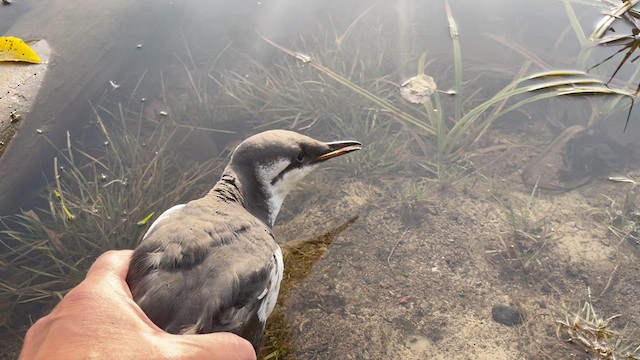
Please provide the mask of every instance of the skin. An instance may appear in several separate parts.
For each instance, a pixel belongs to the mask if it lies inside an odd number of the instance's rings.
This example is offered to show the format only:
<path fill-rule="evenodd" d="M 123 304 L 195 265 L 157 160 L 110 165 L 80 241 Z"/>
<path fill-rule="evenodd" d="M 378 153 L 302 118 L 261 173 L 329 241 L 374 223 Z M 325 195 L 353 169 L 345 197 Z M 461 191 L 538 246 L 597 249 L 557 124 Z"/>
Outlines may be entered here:
<path fill-rule="evenodd" d="M 67 294 L 51 313 L 37 321 L 27 332 L 20 357 L 21 360 L 44 359 L 166 359 L 256 360 L 256 356 L 252 346 L 249 342 L 231 333 L 219 333 L 196 335 L 174 335 L 165 332 L 153 324 L 133 300 L 125 279 L 127 273 L 132 251 L 124 250 L 108 252 L 99 257 L 88 272 L 85 280 Z"/>

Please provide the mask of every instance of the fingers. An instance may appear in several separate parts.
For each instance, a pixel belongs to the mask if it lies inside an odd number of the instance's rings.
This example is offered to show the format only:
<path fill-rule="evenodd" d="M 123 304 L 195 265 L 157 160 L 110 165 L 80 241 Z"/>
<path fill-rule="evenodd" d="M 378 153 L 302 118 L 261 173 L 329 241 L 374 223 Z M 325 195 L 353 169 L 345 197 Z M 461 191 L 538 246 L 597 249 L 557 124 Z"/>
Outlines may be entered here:
<path fill-rule="evenodd" d="M 250 342 L 232 333 L 212 333 L 210 334 L 186 335 L 168 335 L 175 340 L 182 340 L 191 350 L 191 359 L 213 359 L 236 360 L 256 360 L 256 355 L 253 347 Z"/>
<path fill-rule="evenodd" d="M 130 292 L 125 280 L 132 251 L 128 250 L 120 251 L 109 251 L 99 256 L 89 270 L 84 280 L 77 286 L 67 293 L 62 301 L 56 307 L 56 311 L 62 308 L 80 306 L 105 302 L 111 296 L 116 294 L 120 297 L 127 298 L 131 298 Z"/>
<path fill-rule="evenodd" d="M 51 317 L 46 316 L 39 319 L 26 333 L 24 341 L 24 345 L 18 359 L 31 359 L 36 358 L 40 348 L 51 331 L 51 327 L 50 326 L 52 321 Z"/>
<path fill-rule="evenodd" d="M 91 267 L 88 272 L 86 278 L 88 280 L 93 280 L 99 278 L 103 278 L 107 276 L 114 275 L 118 278 L 125 279 L 128 271 L 130 261 L 133 251 L 129 250 L 112 250 L 106 252 L 100 256 L 98 258 Z"/>

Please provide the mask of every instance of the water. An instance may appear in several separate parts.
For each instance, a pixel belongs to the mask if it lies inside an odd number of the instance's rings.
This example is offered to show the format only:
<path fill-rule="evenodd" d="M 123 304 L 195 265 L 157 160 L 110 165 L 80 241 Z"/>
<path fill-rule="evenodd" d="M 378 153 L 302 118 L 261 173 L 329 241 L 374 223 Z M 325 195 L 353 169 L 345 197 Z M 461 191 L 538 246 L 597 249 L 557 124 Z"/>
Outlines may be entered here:
<path fill-rule="evenodd" d="M 214 182 L 231 149 L 245 136 L 270 128 L 291 128 L 325 140 L 356 138 L 366 147 L 317 173 L 287 199 L 274 230 L 284 249 L 305 239 L 320 239 L 320 246 L 304 243 L 305 258 L 288 257 L 287 266 L 291 280 L 280 299 L 282 312 L 271 321 L 276 335 L 266 341 L 264 354 L 288 354 L 282 358 L 423 359 L 580 359 L 597 344 L 615 347 L 619 357 L 625 350 L 615 342 L 632 343 L 640 321 L 637 308 L 638 202 L 636 197 L 638 112 L 633 110 L 625 133 L 629 99 L 613 104 L 607 96 L 553 98 L 522 106 L 477 129 L 468 146 L 430 136 L 429 107 L 403 101 L 396 86 L 420 72 L 418 65 L 424 53 L 424 70 L 442 91 L 455 89 L 454 51 L 444 2 L 399 1 L 393 3 L 362 1 L 254 1 L 110 2 L 67 8 L 64 1 L 44 3 L 22 0 L 0 10 L 24 14 L 7 23 L 0 18 L 1 29 L 22 37 L 46 37 L 57 55 L 34 109 L 0 162 L 3 215 L 34 208 L 23 220 L 44 222 L 33 233 L 20 235 L 23 242 L 48 239 L 51 254 L 70 253 L 79 270 L 60 272 L 49 266 L 45 254 L 5 266 L 2 282 L 25 285 L 21 265 L 37 266 L 55 276 L 54 286 L 43 286 L 41 277 L 24 286 L 20 300 L 33 299 L 43 292 L 52 296 L 9 309 L 16 298 L 3 293 L 0 320 L 8 324 L 4 357 L 11 358 L 20 342 L 14 337 L 56 302 L 55 295 L 80 278 L 99 250 L 86 248 L 80 238 L 103 248 L 129 248 L 146 228 L 136 223 L 175 204 L 201 195 Z M 521 77 L 551 70 L 587 69 L 619 49 L 611 46 L 582 51 L 563 2 L 548 0 L 528 3 L 453 1 L 449 5 L 459 33 L 464 83 L 459 95 L 432 94 L 432 118 L 451 129 L 455 118 L 467 114 L 507 86 L 521 70 Z M 600 319 L 621 315 L 606 328 L 622 332 L 604 342 L 560 324 L 573 321 L 586 302 Z M 601 11 L 589 5 L 571 5 L 588 36 L 601 17 Z M 622 59 L 620 55 L 586 74 L 606 82 Z M 638 66 L 627 62 L 615 76 L 610 88 L 623 88 Z M 515 97 L 482 113 L 478 122 L 522 99 L 544 93 L 538 91 Z M 354 84 L 387 101 L 393 108 L 361 96 Z M 65 202 L 55 196 L 54 156 Z M 594 315 L 582 312 L 582 328 L 597 324 Z M 24 228 L 5 217 L 7 229 L 24 232 Z M 615 23 L 616 35 L 630 32 L 628 25 Z M 292 52 L 298 59 L 269 44 L 265 38 Z M 334 73 L 349 81 L 341 84 L 330 76 Z M 289 336 L 277 335 L 282 326 L 289 330 Z M 586 341 L 566 342 L 581 335 Z M 638 79 L 627 86 L 635 91 Z M 410 123 L 415 118 L 429 126 Z M 69 224 L 67 211 L 76 218 Z"/>

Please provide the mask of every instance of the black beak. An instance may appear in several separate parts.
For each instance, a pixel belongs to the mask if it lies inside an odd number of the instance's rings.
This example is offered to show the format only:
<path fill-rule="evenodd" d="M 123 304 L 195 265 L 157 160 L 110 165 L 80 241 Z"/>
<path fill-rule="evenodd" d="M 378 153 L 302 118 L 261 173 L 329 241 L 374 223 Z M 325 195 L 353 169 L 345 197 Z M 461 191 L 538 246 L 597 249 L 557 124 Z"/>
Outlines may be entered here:
<path fill-rule="evenodd" d="M 328 147 L 328 151 L 314 159 L 311 163 L 316 163 L 325 161 L 329 159 L 337 157 L 354 151 L 362 149 L 362 144 L 357 141 L 336 141 L 334 142 L 325 143 Z"/>

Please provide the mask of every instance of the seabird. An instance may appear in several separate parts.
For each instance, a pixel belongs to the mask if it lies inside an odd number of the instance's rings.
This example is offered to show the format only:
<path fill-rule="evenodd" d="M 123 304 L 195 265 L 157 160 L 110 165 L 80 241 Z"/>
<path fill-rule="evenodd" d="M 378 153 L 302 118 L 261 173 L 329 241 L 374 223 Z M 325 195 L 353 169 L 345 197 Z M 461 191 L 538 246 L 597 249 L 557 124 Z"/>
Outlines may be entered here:
<path fill-rule="evenodd" d="M 284 270 L 282 251 L 274 238 L 272 227 L 286 195 L 302 178 L 324 161 L 361 149 L 361 143 L 353 141 L 322 142 L 291 131 L 271 130 L 247 138 L 235 149 L 221 178 L 204 197 L 168 209 L 152 224 L 134 251 L 127 278 L 134 299 L 152 321 L 167 332 L 177 334 L 232 332 L 250 341 L 257 353 L 260 347 L 266 321 L 275 306 Z"/>

